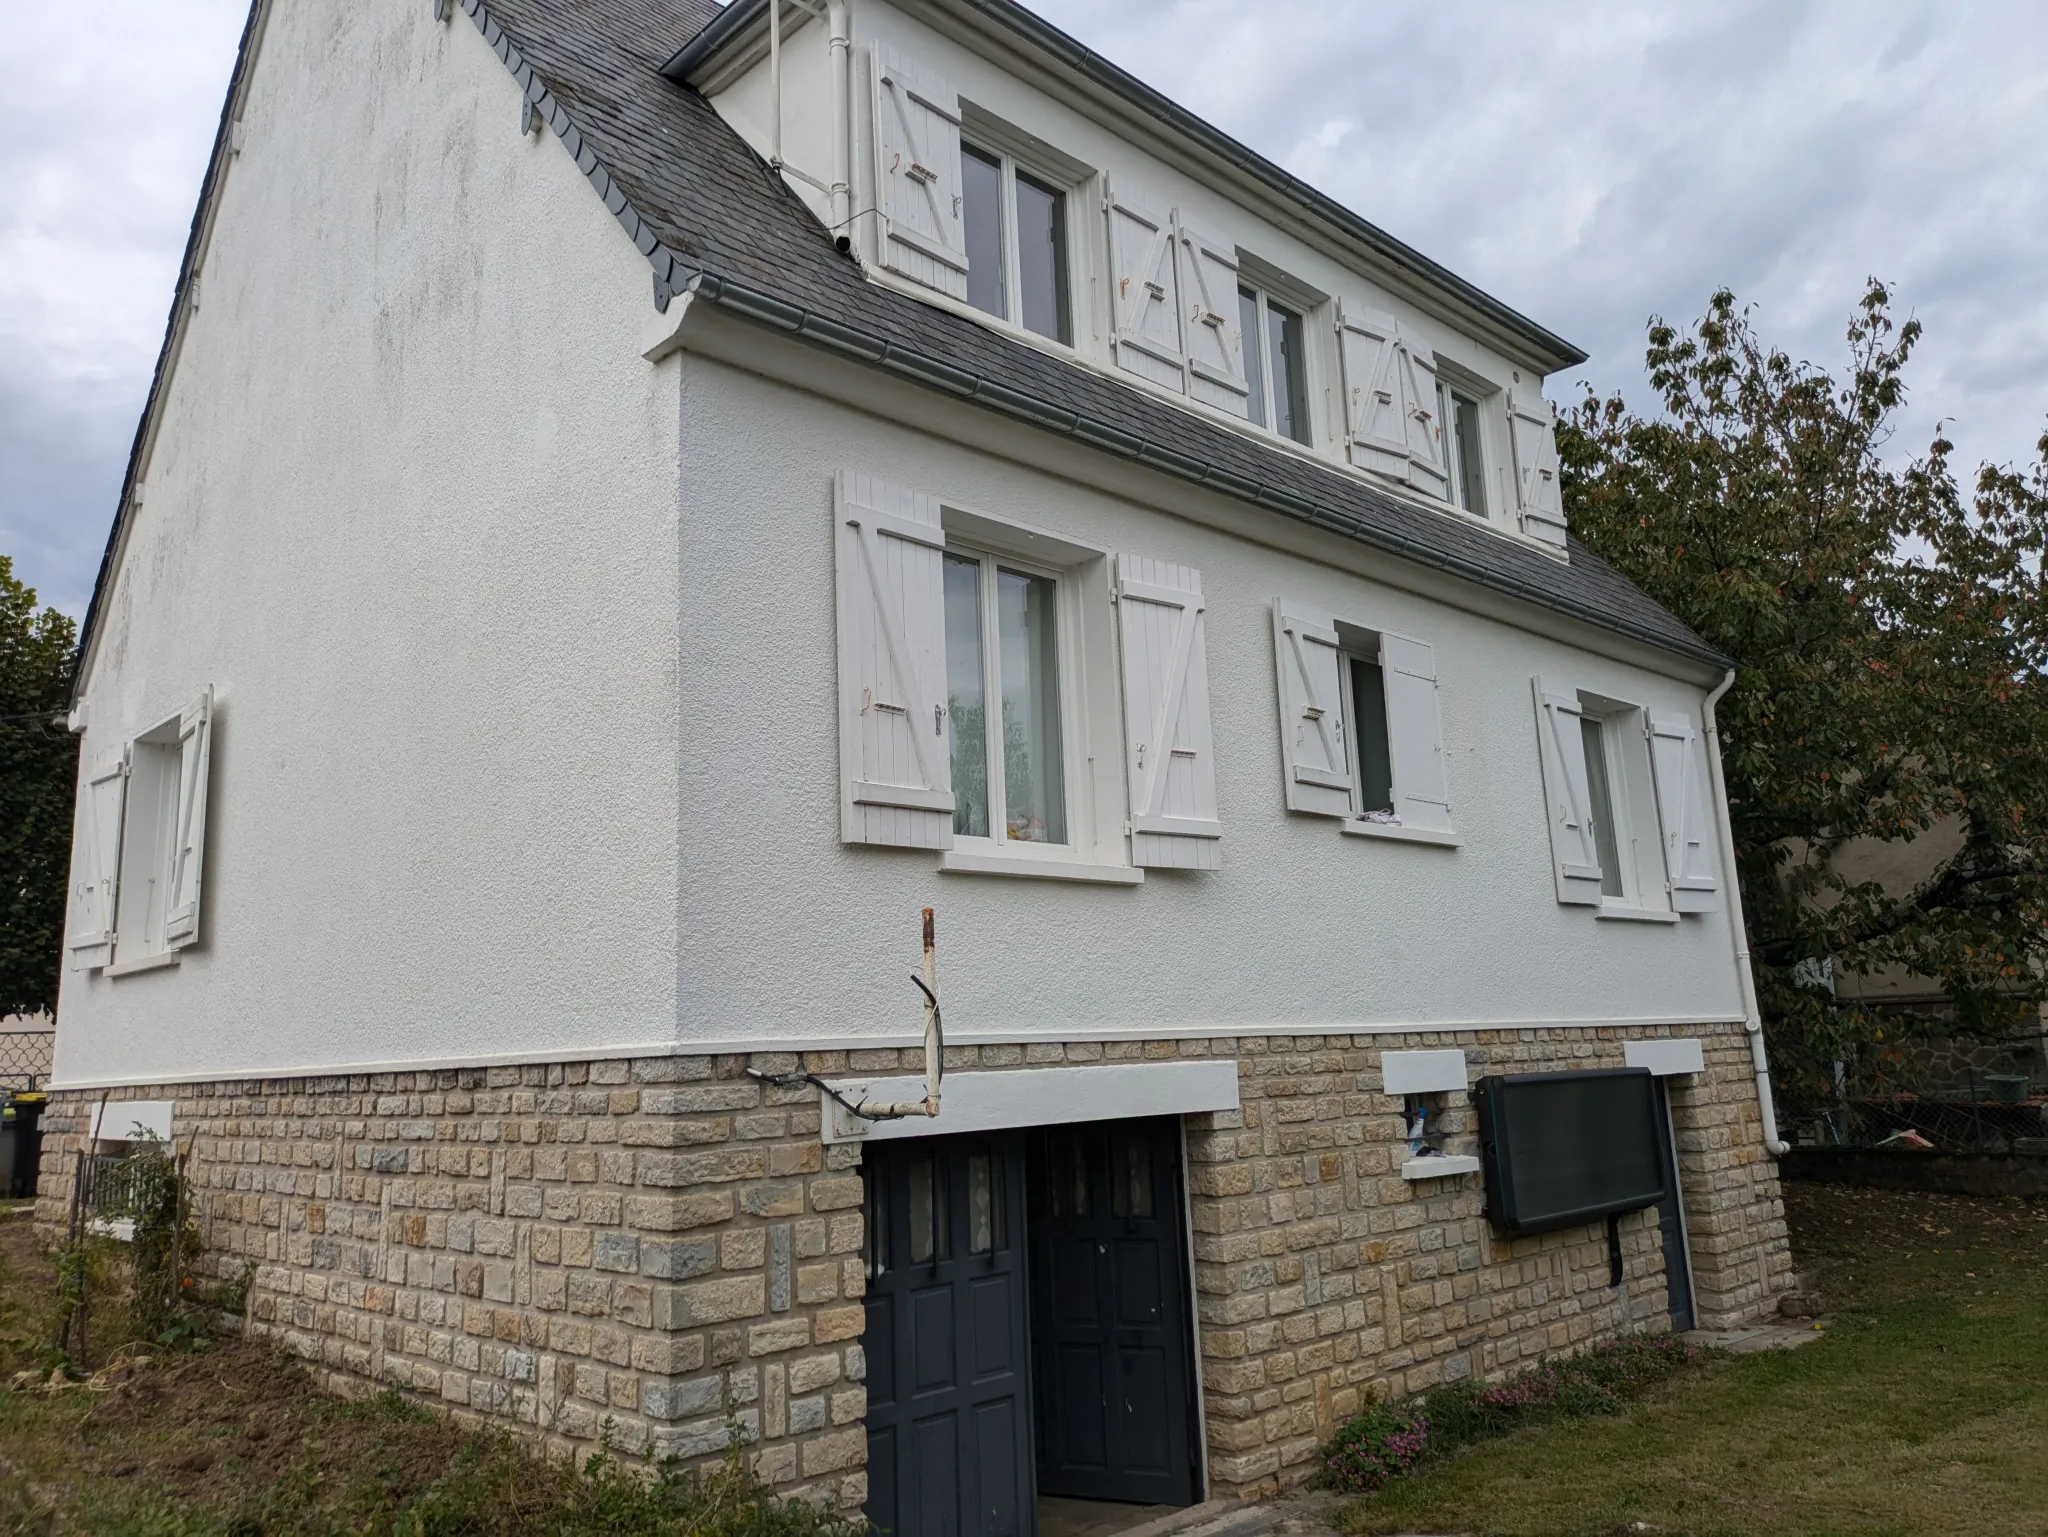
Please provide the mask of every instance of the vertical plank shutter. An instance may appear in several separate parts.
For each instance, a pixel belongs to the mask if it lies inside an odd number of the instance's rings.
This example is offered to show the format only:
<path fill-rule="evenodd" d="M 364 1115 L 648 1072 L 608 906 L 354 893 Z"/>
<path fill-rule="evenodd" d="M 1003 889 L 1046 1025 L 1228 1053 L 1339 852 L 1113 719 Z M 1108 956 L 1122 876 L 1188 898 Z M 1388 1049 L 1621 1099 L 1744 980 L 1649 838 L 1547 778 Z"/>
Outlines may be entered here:
<path fill-rule="evenodd" d="M 1405 827 L 1444 832 L 1452 831 L 1446 769 L 1443 750 L 1439 692 L 1430 645 L 1383 631 L 1381 638 L 1381 655 L 1388 721 L 1388 732 L 1396 819 Z"/>
<path fill-rule="evenodd" d="M 965 300 L 968 264 L 962 210 L 962 180 L 959 103 L 953 88 L 932 76 L 918 73 L 890 50 L 876 72 L 877 183 L 881 231 L 880 264 L 954 298 Z"/>
<path fill-rule="evenodd" d="M 1339 640 L 1332 617 L 1278 600 L 1273 605 L 1285 802 L 1288 810 L 1342 818 L 1352 813 L 1352 777 L 1341 702 L 1343 694 Z"/>
<path fill-rule="evenodd" d="M 1533 679 L 1542 778 L 1545 792 L 1558 902 L 1597 906 L 1602 902 L 1601 871 L 1590 816 L 1590 799 L 1580 721 L 1584 715 L 1575 692 Z"/>
<path fill-rule="evenodd" d="M 195 944 L 198 937 L 209 777 L 212 692 L 210 688 L 181 714 L 177 756 L 177 795 L 169 844 L 170 859 L 165 910 L 165 947 L 170 950 Z"/>
<path fill-rule="evenodd" d="M 1404 327 L 1399 343 L 1398 356 L 1407 438 L 1408 459 L 1406 477 L 1410 485 L 1438 499 L 1448 500 L 1450 484 L 1440 412 L 1438 382 L 1433 353 L 1424 340 Z"/>
<path fill-rule="evenodd" d="M 1674 910 L 1681 912 L 1706 912 L 1718 909 L 1718 883 L 1697 730 L 1688 716 L 1653 711 L 1648 712 L 1649 743 L 1666 870 Z"/>
<path fill-rule="evenodd" d="M 77 820 L 79 844 L 70 921 L 69 947 L 74 969 L 88 970 L 104 967 L 113 961 L 119 875 L 128 770 L 125 753 L 116 750 L 97 759 L 87 774 Z"/>
<path fill-rule="evenodd" d="M 1220 838 L 1206 671 L 1204 607 L 1198 571 L 1150 558 L 1118 557 L 1118 605 L 1126 736 L 1126 761 L 1133 863 L 1141 867 L 1220 869 Z"/>
<path fill-rule="evenodd" d="M 1518 386 L 1508 392 L 1512 448 L 1514 459 L 1518 513 L 1522 532 L 1563 549 L 1566 543 L 1566 524 L 1563 511 L 1552 407 L 1537 388 Z"/>
<path fill-rule="evenodd" d="M 1234 246 L 1196 227 L 1177 212 L 1175 218 L 1182 325 L 1189 375 L 1189 393 L 1197 399 L 1242 417 L 1248 416 L 1249 392 L 1237 292 L 1238 264 Z"/>
<path fill-rule="evenodd" d="M 1181 306 L 1173 225 L 1170 216 L 1156 211 L 1130 189 L 1119 186 L 1109 198 L 1110 245 L 1115 358 L 1119 366 L 1152 382 L 1183 393 L 1187 390 L 1187 358 L 1181 330 Z"/>
<path fill-rule="evenodd" d="M 1391 316 L 1373 310 L 1353 310 L 1347 307 L 1340 311 L 1338 327 L 1344 385 L 1347 452 L 1352 465 L 1399 477 L 1406 476 L 1409 446 L 1398 360 L 1398 326 Z"/>
<path fill-rule="evenodd" d="M 935 849 L 951 848 L 954 804 L 944 719 L 946 692 L 943 569 L 944 538 L 938 499 L 842 470 L 835 483 L 835 502 L 843 841 Z"/>

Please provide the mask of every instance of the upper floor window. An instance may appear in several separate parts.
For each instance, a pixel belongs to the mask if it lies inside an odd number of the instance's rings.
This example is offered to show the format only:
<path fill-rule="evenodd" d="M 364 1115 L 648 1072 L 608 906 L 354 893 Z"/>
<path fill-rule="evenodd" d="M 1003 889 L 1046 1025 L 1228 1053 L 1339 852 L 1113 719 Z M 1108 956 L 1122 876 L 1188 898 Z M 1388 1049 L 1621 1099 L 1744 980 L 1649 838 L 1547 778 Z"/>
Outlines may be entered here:
<path fill-rule="evenodd" d="M 1308 418 L 1303 321 L 1301 315 L 1254 288 L 1240 285 L 1238 297 L 1250 420 L 1256 425 L 1269 426 L 1280 435 L 1304 444 L 1310 443 Z"/>
<path fill-rule="evenodd" d="M 1067 250 L 1067 193 L 1018 167 L 1011 157 L 970 144 L 962 144 L 962 215 L 967 256 L 967 299 L 972 306 L 1063 344 L 1072 342 Z"/>
<path fill-rule="evenodd" d="M 1469 394 L 1446 385 L 1439 387 L 1439 415 L 1446 466 L 1449 476 L 1449 499 L 1458 507 L 1482 517 L 1490 515 L 1485 484 L 1485 465 L 1479 403 Z"/>
<path fill-rule="evenodd" d="M 948 548 L 945 555 L 945 647 L 955 836 L 1018 843 L 1063 845 L 1069 843 L 1059 655 L 1059 585 L 1055 577 L 986 555 Z"/>

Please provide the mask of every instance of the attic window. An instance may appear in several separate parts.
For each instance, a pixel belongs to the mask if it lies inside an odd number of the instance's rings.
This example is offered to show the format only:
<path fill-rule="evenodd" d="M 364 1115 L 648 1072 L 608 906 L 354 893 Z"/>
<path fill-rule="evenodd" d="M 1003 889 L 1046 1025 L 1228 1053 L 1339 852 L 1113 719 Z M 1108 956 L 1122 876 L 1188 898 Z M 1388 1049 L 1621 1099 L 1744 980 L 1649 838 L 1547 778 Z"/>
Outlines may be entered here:
<path fill-rule="evenodd" d="M 1062 344 L 1071 342 L 1066 220 L 1067 196 L 1063 190 L 1019 167 L 1012 157 L 969 144 L 962 144 L 962 213 L 968 259 L 967 296 L 972 306 Z"/>

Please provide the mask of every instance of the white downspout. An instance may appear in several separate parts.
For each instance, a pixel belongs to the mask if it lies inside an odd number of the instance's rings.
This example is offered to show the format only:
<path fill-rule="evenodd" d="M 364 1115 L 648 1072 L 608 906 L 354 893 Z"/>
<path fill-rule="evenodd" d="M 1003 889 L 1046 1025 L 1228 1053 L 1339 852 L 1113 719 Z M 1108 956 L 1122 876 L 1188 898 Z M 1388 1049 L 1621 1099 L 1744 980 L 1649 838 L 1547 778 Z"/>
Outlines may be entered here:
<path fill-rule="evenodd" d="M 1733 941 L 1733 958 L 1743 999 L 1744 1025 L 1750 1039 L 1753 1070 L 1766 1149 L 1774 1158 L 1784 1155 L 1790 1147 L 1779 1135 L 1769 1068 L 1746 933 L 1716 717 L 1716 706 L 1733 684 L 1737 675 L 1731 669 L 1704 701 L 1703 720 Z"/>
<path fill-rule="evenodd" d="M 828 193 L 832 233 L 843 250 L 850 240 L 850 182 L 851 160 L 850 140 L 851 48 L 846 0 L 828 0 L 827 10 L 832 91 L 832 158 Z"/>

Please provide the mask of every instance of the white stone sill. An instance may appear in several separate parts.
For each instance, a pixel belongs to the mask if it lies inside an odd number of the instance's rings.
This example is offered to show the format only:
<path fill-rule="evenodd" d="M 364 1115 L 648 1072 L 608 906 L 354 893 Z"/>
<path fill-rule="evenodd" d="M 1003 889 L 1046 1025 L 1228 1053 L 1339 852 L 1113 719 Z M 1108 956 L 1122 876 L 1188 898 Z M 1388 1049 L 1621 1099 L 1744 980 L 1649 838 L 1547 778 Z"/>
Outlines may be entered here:
<path fill-rule="evenodd" d="M 1349 836 L 1375 838 L 1454 848 L 1462 846 L 1462 839 L 1458 833 L 1405 827 L 1398 824 L 1377 823 L 1358 819 L 1346 818 L 1339 823 L 1340 831 Z"/>
<path fill-rule="evenodd" d="M 173 950 L 128 961 L 116 963 L 105 968 L 105 975 L 112 978 L 180 965 L 182 952 Z"/>
<path fill-rule="evenodd" d="M 941 852 L 939 866 L 942 873 L 1016 877 L 1131 886 L 1143 884 L 1144 871 L 1139 868 L 1039 857 L 998 854 L 981 854 L 948 850 Z"/>
<path fill-rule="evenodd" d="M 1649 909 L 1626 905 L 1603 905 L 1596 915 L 1600 920 L 1673 924 L 1679 923 L 1679 914 L 1666 910 Z"/>
<path fill-rule="evenodd" d="M 1401 1165 L 1400 1174 L 1404 1180 L 1419 1181 L 1457 1176 L 1479 1172 L 1481 1165 L 1478 1157 L 1469 1155 L 1410 1158 Z"/>

